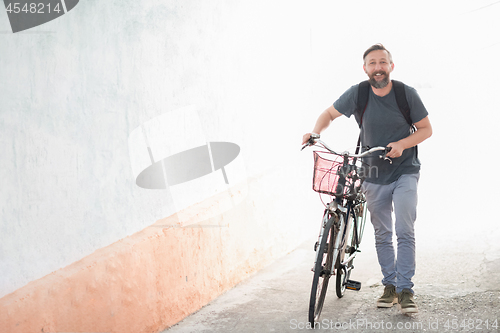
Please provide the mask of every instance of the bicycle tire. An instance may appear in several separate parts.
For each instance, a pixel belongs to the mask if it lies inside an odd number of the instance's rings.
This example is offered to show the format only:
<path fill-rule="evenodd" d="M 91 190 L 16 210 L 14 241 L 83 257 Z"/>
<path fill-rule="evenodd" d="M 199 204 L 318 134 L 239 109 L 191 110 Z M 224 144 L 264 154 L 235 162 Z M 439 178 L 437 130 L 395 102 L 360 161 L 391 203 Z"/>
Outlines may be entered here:
<path fill-rule="evenodd" d="M 338 234 L 334 223 L 336 217 L 331 215 L 327 212 L 325 213 L 328 218 L 323 234 L 316 248 L 316 260 L 314 270 L 313 280 L 310 297 L 309 310 L 309 321 L 314 328 L 314 322 L 319 319 L 323 306 L 325 300 L 333 263 L 333 243 Z"/>
<path fill-rule="evenodd" d="M 339 252 L 335 261 L 336 279 L 336 294 L 338 298 L 343 298 L 346 288 L 346 284 L 349 279 L 352 270 L 353 262 L 354 258 L 349 261 L 345 271 L 341 264 L 344 260 L 346 252 L 347 253 L 351 254 L 351 249 L 357 250 L 356 240 L 354 236 L 354 231 L 353 214 L 349 214 L 347 225 L 349 225 L 349 230 L 346 231 L 346 240 L 347 245 L 344 250 Z M 345 273 L 347 270 L 347 276 Z"/>

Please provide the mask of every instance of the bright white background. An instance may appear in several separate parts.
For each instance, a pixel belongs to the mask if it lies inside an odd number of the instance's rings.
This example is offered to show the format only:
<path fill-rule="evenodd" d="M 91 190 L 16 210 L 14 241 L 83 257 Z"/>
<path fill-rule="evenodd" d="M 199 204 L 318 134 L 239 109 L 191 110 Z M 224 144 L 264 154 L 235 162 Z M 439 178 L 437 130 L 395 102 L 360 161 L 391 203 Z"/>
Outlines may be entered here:
<path fill-rule="evenodd" d="M 365 79 L 361 58 L 366 47 L 380 41 L 392 52 L 395 67 L 392 78 L 400 80 L 416 88 L 429 112 L 429 117 L 434 129 L 434 135 L 420 146 L 419 155 L 423 164 L 420 185 L 419 220 L 416 228 L 425 228 L 422 234 L 432 229 L 441 234 L 459 229 L 463 234 L 498 230 L 494 209 L 498 205 L 500 184 L 495 166 L 500 110 L 496 97 L 500 88 L 498 58 L 500 51 L 500 39 L 497 33 L 500 29 L 500 3 L 493 1 L 387 1 L 378 2 L 364 1 L 337 2 L 327 5 L 326 1 L 311 12 L 319 16 L 313 22 L 314 77 L 312 106 L 321 110 L 352 84 Z M 338 142 L 341 148 L 355 145 L 357 134 L 353 121 L 342 119 L 338 124 L 334 124 L 325 138 L 331 142 Z M 341 139 L 343 132 L 338 133 L 344 125 L 349 126 L 350 138 L 345 142 Z M 316 115 L 311 115 L 311 121 Z"/>

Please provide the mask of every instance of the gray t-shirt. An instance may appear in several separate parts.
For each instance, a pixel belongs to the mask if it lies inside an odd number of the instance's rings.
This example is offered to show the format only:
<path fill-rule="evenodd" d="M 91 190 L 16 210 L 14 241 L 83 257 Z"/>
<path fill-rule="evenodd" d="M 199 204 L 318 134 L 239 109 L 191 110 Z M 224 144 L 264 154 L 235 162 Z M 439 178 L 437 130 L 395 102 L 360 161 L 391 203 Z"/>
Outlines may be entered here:
<path fill-rule="evenodd" d="M 397 104 L 393 88 L 388 95 L 382 97 L 375 95 L 370 86 L 368 102 L 366 109 L 363 116 L 361 131 L 361 141 L 363 146 L 375 147 L 376 146 L 387 146 L 389 143 L 398 141 L 410 135 L 410 126 L 406 121 Z M 363 162 L 367 163 L 371 166 L 365 170 L 366 181 L 378 184 L 389 184 L 397 180 L 401 175 L 418 173 L 420 169 L 420 162 L 417 156 L 416 147 L 404 150 L 401 157 L 392 159 L 393 163 L 391 164 L 386 160 L 379 158 L 379 154 L 375 153 L 368 157 L 364 158 Z M 358 84 L 350 88 L 333 104 L 336 110 L 348 117 L 355 113 L 358 94 Z M 417 92 L 414 88 L 405 85 L 405 90 L 410 110 L 411 120 L 415 123 L 425 118 L 428 114 Z"/>

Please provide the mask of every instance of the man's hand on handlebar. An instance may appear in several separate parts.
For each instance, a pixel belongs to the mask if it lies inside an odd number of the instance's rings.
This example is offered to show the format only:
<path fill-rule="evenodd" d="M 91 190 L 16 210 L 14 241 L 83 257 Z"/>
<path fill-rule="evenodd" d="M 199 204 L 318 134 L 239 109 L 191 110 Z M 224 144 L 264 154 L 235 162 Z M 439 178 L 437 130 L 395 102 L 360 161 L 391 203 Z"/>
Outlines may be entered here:
<path fill-rule="evenodd" d="M 303 141 L 301 150 L 302 150 L 307 147 L 310 146 L 314 145 L 316 142 L 320 137 L 320 135 L 315 133 L 307 133 L 303 135 Z"/>
<path fill-rule="evenodd" d="M 397 142 L 394 142 L 390 143 L 386 146 L 391 148 L 390 151 L 387 152 L 386 156 L 390 158 L 396 158 L 400 157 L 405 149 L 403 145 L 401 143 Z"/>
<path fill-rule="evenodd" d="M 319 138 L 319 135 L 314 133 L 307 133 L 303 135 L 302 145 L 303 144 L 312 143 L 311 137 L 313 139 L 317 138 L 315 139 Z"/>

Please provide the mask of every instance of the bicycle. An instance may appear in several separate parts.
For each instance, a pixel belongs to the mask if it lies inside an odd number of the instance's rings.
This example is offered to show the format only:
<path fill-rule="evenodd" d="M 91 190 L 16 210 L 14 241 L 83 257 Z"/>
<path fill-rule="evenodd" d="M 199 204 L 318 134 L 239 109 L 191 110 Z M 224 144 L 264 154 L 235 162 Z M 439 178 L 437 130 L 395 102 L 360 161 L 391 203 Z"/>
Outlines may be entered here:
<path fill-rule="evenodd" d="M 309 305 L 309 321 L 313 328 L 321 313 L 326 295 L 330 277 L 336 274 L 336 294 L 338 298 L 342 298 L 346 289 L 353 290 L 360 290 L 362 284 L 349 278 L 354 267 L 353 262 L 358 252 L 366 220 L 366 198 L 361 191 L 361 186 L 365 178 L 368 165 L 358 159 L 378 151 L 385 151 L 379 157 L 393 162 L 385 155 L 390 151 L 390 147 L 373 147 L 360 154 L 338 153 L 331 149 L 322 141 L 311 137 L 301 150 L 308 146 L 319 146 L 327 151 L 313 151 L 314 159 L 313 191 L 328 195 L 332 200 L 325 205 L 318 241 L 313 245 L 316 253 L 314 265 L 312 271 L 314 272 Z M 342 161 L 328 159 L 324 156 L 329 154 L 335 156 Z"/>

